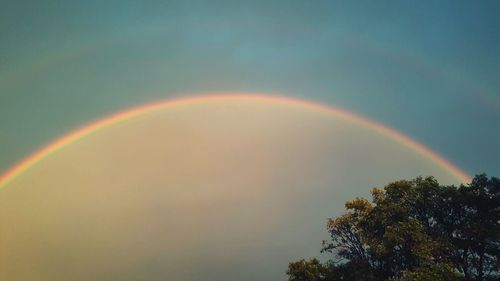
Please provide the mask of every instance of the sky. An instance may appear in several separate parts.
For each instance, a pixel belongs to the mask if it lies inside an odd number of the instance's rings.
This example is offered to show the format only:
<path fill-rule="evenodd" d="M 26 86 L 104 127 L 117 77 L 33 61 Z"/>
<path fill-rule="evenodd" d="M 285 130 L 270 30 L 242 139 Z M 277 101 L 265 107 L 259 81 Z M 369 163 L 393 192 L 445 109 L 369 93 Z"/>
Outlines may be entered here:
<path fill-rule="evenodd" d="M 0 152 L 0 173 L 4 173 L 39 149 L 85 125 L 120 111 L 153 102 L 215 92 L 219 93 L 254 92 L 302 99 L 335 106 L 377 122 L 404 134 L 433 150 L 469 174 L 486 173 L 497 176 L 500 169 L 499 127 L 500 115 L 500 31 L 500 5 L 498 1 L 232 1 L 20 1 L 0 0 Z M 341 183 L 366 189 L 400 177 L 431 173 L 450 181 L 442 170 L 423 160 L 410 163 L 403 158 L 373 170 L 373 166 L 364 167 L 364 173 L 380 172 L 379 178 L 367 177 L 361 182 L 355 181 L 353 172 Z M 342 159 L 353 165 L 360 154 L 356 145 L 346 148 Z M 35 169 L 65 166 L 48 162 Z M 291 146 L 292 140 L 280 137 L 279 141 L 286 147 Z M 386 141 L 375 141 L 374 148 L 386 147 Z M 77 152 L 71 145 L 61 158 Z M 370 164 L 379 154 L 364 155 Z M 391 173 L 388 167 L 401 167 L 395 163 L 408 165 Z M 393 149 L 406 151 L 399 144 L 392 143 Z M 373 133 L 362 135 L 369 140 L 373 139 Z M 315 209 L 311 216 L 323 213 Z M 348 132 L 347 137 L 359 136 Z"/>
<path fill-rule="evenodd" d="M 36 164 L 0 190 L 0 279 L 16 281 L 27 280 L 55 281 L 72 280 L 166 280 L 191 281 L 207 280 L 220 281 L 284 280 L 288 262 L 304 257 L 318 256 L 322 241 L 328 238 L 325 226 L 327 217 L 342 213 L 344 202 L 356 196 L 369 196 L 369 189 L 396 179 L 432 174 L 445 184 L 460 182 L 456 175 L 410 147 L 342 114 L 282 99 L 248 98 L 213 98 L 163 107 L 101 129 L 77 139 Z"/>
<path fill-rule="evenodd" d="M 484 172 L 495 175 L 500 169 L 498 142 L 499 137 L 500 101 L 498 73 L 500 68 L 499 5 L 497 1 L 482 1 L 478 3 L 466 1 L 387 1 L 313 1 L 254 1 L 247 3 L 235 1 L 19 1 L 3 1 L 0 16 L 0 156 L 0 170 L 4 171 L 39 148 L 85 124 L 126 108 L 158 100 L 212 91 L 246 91 L 279 94 L 332 104 L 375 120 L 406 134 L 436 151 L 471 174 Z"/>

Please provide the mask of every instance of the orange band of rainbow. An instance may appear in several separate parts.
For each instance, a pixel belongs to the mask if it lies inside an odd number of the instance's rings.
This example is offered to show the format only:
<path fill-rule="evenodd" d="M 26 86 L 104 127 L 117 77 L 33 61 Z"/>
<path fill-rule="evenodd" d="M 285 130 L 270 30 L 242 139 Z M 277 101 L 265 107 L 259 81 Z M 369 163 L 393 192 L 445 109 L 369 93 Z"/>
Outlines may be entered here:
<path fill-rule="evenodd" d="M 435 152 L 407 136 L 399 132 L 389 128 L 377 122 L 342 109 L 333 106 L 329 106 L 314 102 L 287 97 L 256 94 L 215 94 L 211 95 L 195 96 L 157 102 L 144 105 L 120 112 L 92 123 L 58 139 L 50 144 L 40 149 L 30 156 L 13 167 L 0 177 L 0 189 L 6 186 L 24 172 L 37 163 L 57 151 L 69 145 L 73 142 L 97 131 L 113 125 L 130 119 L 145 113 L 153 112 L 167 108 L 220 101 L 245 101 L 247 100 L 298 106 L 325 113 L 332 114 L 373 130 L 398 142 L 408 147 L 431 160 L 446 170 L 462 182 L 466 183 L 471 181 L 470 176 Z"/>

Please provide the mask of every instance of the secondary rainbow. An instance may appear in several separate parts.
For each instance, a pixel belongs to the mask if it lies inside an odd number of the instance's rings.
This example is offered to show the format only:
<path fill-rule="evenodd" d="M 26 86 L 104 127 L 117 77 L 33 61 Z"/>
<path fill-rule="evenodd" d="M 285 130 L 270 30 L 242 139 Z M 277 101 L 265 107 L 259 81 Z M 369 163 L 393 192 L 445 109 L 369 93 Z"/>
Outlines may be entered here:
<path fill-rule="evenodd" d="M 194 96 L 157 102 L 144 105 L 120 112 L 97 121 L 81 128 L 60 138 L 37 151 L 33 154 L 13 167 L 0 177 L 0 189 L 3 188 L 31 167 L 57 151 L 84 137 L 110 126 L 125 121 L 143 114 L 157 111 L 168 108 L 215 102 L 220 101 L 259 101 L 269 103 L 298 106 L 327 114 L 333 114 L 339 117 L 362 126 L 369 128 L 406 146 L 436 163 L 462 182 L 466 183 L 471 181 L 470 176 L 437 153 L 405 135 L 368 118 L 356 114 L 330 105 L 321 104 L 316 102 L 287 97 L 257 94 L 209 94 L 211 95 Z"/>

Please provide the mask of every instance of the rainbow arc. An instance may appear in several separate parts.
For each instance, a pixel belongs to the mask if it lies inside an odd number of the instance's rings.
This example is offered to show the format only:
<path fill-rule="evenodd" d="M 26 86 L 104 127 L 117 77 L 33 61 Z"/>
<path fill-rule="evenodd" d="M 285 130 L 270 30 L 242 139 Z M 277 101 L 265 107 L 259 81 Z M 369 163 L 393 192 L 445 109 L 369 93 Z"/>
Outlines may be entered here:
<path fill-rule="evenodd" d="M 37 163 L 76 141 L 108 127 L 131 119 L 140 115 L 170 108 L 209 103 L 221 101 L 236 101 L 240 102 L 251 101 L 257 101 L 267 103 L 295 106 L 301 107 L 327 114 L 331 114 L 359 125 L 373 130 L 406 146 L 437 164 L 447 171 L 459 180 L 465 183 L 470 182 L 471 178 L 469 175 L 437 153 L 407 136 L 378 122 L 334 106 L 288 97 L 257 94 L 213 94 L 209 95 L 195 96 L 190 97 L 161 101 L 136 107 L 111 115 L 74 131 L 60 138 L 39 150 L 13 167 L 0 177 L 0 190 Z"/>

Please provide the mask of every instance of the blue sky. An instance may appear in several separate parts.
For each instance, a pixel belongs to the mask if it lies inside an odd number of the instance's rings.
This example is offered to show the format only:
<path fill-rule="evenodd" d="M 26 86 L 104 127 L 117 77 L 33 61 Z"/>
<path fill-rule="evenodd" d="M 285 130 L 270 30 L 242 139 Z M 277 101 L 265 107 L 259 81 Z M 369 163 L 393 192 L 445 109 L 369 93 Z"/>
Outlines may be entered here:
<path fill-rule="evenodd" d="M 485 172 L 495 175 L 500 169 L 500 151 L 498 146 L 500 113 L 500 55 L 500 4 L 496 1 L 256 1 L 246 3 L 235 1 L 1 1 L 0 24 L 0 170 L 4 171 L 43 145 L 87 123 L 128 107 L 153 101 L 206 91 L 251 91 L 275 93 L 333 104 L 375 120 L 406 134 L 431 148 L 471 174 Z"/>

